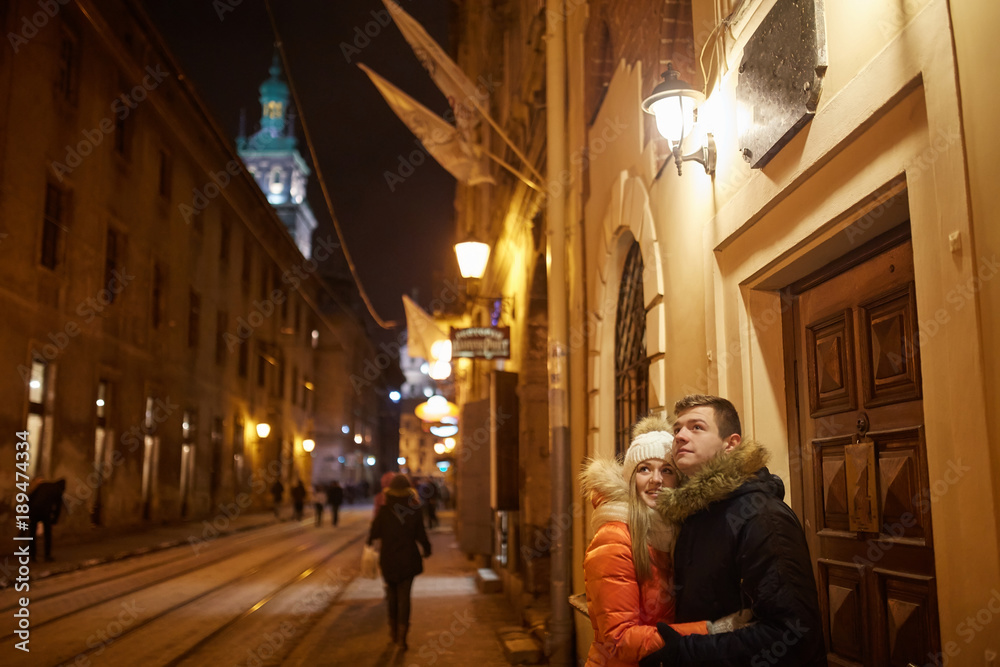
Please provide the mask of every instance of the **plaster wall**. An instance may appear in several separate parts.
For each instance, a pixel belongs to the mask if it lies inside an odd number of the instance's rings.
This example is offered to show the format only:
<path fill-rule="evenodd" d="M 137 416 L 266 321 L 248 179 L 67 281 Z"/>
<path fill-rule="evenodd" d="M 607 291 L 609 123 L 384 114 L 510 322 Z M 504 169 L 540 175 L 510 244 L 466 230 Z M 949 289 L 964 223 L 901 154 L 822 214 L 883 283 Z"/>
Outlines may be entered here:
<path fill-rule="evenodd" d="M 678 396 L 691 391 L 718 393 L 731 398 L 743 414 L 746 433 L 766 443 L 795 503 L 796 462 L 789 459 L 784 360 L 789 353 L 780 327 L 782 303 L 775 291 L 909 217 L 913 236 L 918 311 L 926 338 L 921 345 L 928 460 L 932 486 L 961 464 L 962 476 L 932 499 L 942 645 L 960 648 L 962 664 L 975 664 L 997 646 L 992 632 L 971 631 L 966 619 L 981 610 L 1000 583 L 996 497 L 997 457 L 989 436 L 997 432 L 998 359 L 989 341 L 996 340 L 1000 285 L 991 262 L 999 235 L 985 196 L 996 175 L 981 146 L 971 147 L 967 132 L 988 143 L 997 133 L 987 114 L 996 107 L 995 93 L 970 80 L 988 59 L 987 37 L 979 25 L 991 23 L 967 6 L 955 10 L 957 48 L 953 45 L 948 4 L 942 0 L 922 2 L 826 2 L 830 65 L 817 114 L 763 170 L 752 170 L 739 158 L 735 96 L 738 64 L 746 39 L 772 3 L 760 3 L 728 40 L 721 80 L 711 91 L 702 116 L 715 136 L 719 152 L 718 172 L 710 178 L 691 162 L 679 178 L 670 166 L 657 177 L 657 143 L 642 136 L 640 64 L 620 63 L 593 129 L 606 119 L 623 119 L 622 137 L 602 154 L 590 156 L 590 196 L 585 208 L 588 311 L 601 313 L 601 324 L 590 354 L 589 454 L 606 451 L 613 436 L 613 368 L 614 310 L 600 311 L 617 293 L 627 232 L 640 240 L 647 269 L 658 276 L 643 283 L 660 286 L 661 302 L 647 292 L 647 345 L 658 380 L 651 383 L 650 406 L 666 410 Z M 694 1 L 695 26 L 711 19 L 715 3 Z M 962 246 L 952 251 L 948 238 L 954 233 Z M 852 222 L 865 231 L 860 237 L 847 230 Z M 930 320 L 946 319 L 931 332 Z M 987 548 L 969 550 L 970 541 Z"/>
<path fill-rule="evenodd" d="M 961 97 L 962 128 L 965 141 L 972 227 L 969 251 L 977 257 L 991 258 L 1000 255 L 1000 213 L 992 200 L 1000 174 L 1000 165 L 996 158 L 996 147 L 1000 145 L 1000 128 L 996 121 L 996 111 L 1000 106 L 1000 91 L 994 86 L 986 84 L 996 50 L 995 27 L 1000 19 L 1000 6 L 996 3 L 968 2 L 950 2 L 949 6 L 955 38 L 955 53 Z M 983 353 L 982 363 L 985 387 L 987 432 L 991 461 L 994 507 L 1000 506 L 1000 412 L 1000 350 L 996 344 L 1000 339 L 1000 279 L 980 283 L 978 290 L 977 316 L 979 320 L 978 341 Z M 1000 523 L 992 531 L 1000 536 Z M 1000 522 L 1000 511 L 995 513 L 994 520 Z"/>

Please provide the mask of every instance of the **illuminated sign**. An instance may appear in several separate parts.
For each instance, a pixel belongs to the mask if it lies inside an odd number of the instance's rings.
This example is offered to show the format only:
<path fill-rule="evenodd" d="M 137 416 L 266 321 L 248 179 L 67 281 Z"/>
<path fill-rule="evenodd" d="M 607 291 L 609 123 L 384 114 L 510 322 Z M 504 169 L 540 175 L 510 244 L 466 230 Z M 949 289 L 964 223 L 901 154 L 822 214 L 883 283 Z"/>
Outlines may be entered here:
<path fill-rule="evenodd" d="M 484 358 L 488 360 L 495 358 L 510 359 L 510 327 L 473 327 L 462 329 L 451 329 L 452 358 Z"/>

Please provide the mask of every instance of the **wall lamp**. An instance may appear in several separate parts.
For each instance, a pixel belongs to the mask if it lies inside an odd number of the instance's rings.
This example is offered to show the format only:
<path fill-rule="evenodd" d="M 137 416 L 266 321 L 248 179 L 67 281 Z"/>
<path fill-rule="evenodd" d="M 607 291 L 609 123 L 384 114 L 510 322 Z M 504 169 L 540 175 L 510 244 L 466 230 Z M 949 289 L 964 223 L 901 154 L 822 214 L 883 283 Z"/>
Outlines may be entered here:
<path fill-rule="evenodd" d="M 462 242 L 454 245 L 459 265 L 461 276 L 466 279 L 470 278 L 481 279 L 484 274 L 490 253 L 490 246 L 485 243 L 473 240 Z"/>
<path fill-rule="evenodd" d="M 259 438 L 266 438 L 269 436 L 271 428 L 269 424 L 265 422 L 261 422 L 256 425 L 256 432 Z"/>
<path fill-rule="evenodd" d="M 679 74 L 672 64 L 668 63 L 666 72 L 662 74 L 663 81 L 655 87 L 651 95 L 642 102 L 642 108 L 645 112 L 655 116 L 657 128 L 662 137 L 668 141 L 679 175 L 682 173 L 682 162 L 691 160 L 701 163 L 708 174 L 714 174 L 717 156 L 714 139 L 711 134 L 707 135 L 706 145 L 701 146 L 692 153 L 682 156 L 681 149 L 684 140 L 690 133 L 696 121 L 697 115 L 697 106 L 705 100 L 704 95 L 679 78 Z"/>

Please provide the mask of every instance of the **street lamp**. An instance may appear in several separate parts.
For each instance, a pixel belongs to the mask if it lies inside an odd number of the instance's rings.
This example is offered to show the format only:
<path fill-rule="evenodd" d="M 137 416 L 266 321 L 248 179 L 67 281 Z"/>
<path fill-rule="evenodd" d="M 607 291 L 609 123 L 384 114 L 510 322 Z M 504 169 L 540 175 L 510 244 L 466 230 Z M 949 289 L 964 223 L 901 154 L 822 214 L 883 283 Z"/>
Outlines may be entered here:
<path fill-rule="evenodd" d="M 490 246 L 486 243 L 470 240 L 459 243 L 454 246 L 460 269 L 461 276 L 466 279 L 471 278 L 480 279 L 484 275 L 490 252 Z"/>
<path fill-rule="evenodd" d="M 438 395 L 433 395 L 425 402 L 415 407 L 414 413 L 423 421 L 432 422 L 439 422 L 446 417 L 458 417 L 458 406 L 447 400 L 444 396 Z"/>
<path fill-rule="evenodd" d="M 682 161 L 694 160 L 702 164 L 708 174 L 714 173 L 716 165 L 716 152 L 714 140 L 709 133 L 705 145 L 699 146 L 692 154 L 682 155 L 681 148 L 685 139 L 690 133 L 695 123 L 697 107 L 705 98 L 702 92 L 694 89 L 686 82 L 679 78 L 679 74 L 672 64 L 668 63 L 666 72 L 662 74 L 663 81 L 655 87 L 651 95 L 642 102 L 642 110 L 655 116 L 657 128 L 662 137 L 668 141 L 679 175 L 682 174 Z"/>
<path fill-rule="evenodd" d="M 256 432 L 259 438 L 267 438 L 270 432 L 271 428 L 269 424 L 265 422 L 261 422 L 256 425 Z"/>
<path fill-rule="evenodd" d="M 315 442 L 312 438 L 307 438 L 302 441 L 302 447 L 305 452 L 309 453 L 313 451 L 315 447 Z"/>

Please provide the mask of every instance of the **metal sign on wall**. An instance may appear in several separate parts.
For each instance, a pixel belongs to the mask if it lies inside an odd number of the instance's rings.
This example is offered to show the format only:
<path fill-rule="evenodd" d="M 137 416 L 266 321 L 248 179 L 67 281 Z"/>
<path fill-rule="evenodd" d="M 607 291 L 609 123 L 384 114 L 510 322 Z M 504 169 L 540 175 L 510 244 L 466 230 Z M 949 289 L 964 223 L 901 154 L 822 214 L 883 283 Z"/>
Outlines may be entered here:
<path fill-rule="evenodd" d="M 755 169 L 763 168 L 815 114 L 822 89 L 823 78 L 828 65 L 824 7 L 824 0 L 778 0 L 748 42 L 740 65 L 736 97 L 740 108 L 739 147 L 744 159 Z"/>
<path fill-rule="evenodd" d="M 510 327 L 473 327 L 462 329 L 451 328 L 452 358 L 484 358 L 488 360 L 495 358 L 510 359 Z"/>

